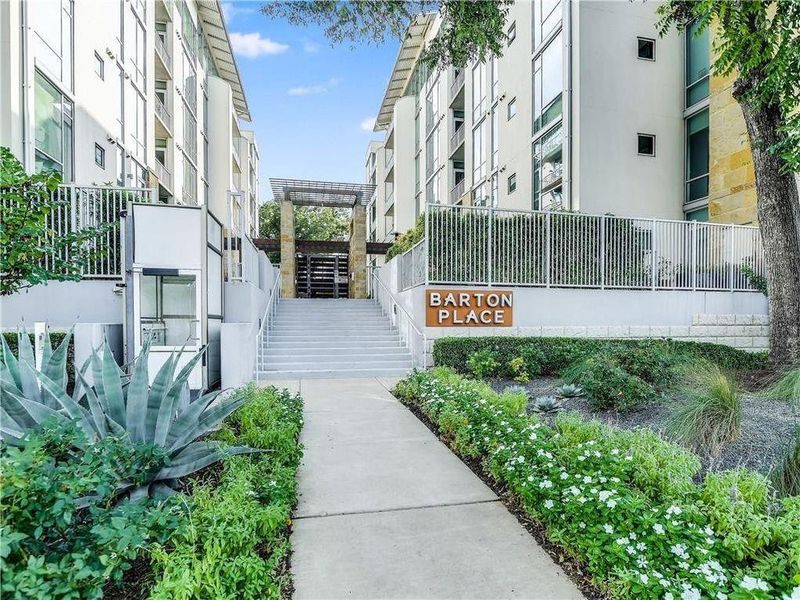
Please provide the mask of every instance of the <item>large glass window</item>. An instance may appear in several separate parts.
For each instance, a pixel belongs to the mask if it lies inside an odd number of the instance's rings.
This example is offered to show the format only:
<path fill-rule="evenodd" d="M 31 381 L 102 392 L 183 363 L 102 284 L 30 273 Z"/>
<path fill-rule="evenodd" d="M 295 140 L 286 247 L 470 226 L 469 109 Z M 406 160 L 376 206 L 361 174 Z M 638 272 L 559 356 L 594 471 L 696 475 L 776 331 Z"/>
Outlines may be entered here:
<path fill-rule="evenodd" d="M 475 64 L 472 70 L 472 95 L 473 121 L 477 121 L 486 110 L 485 101 L 486 103 L 486 67 L 485 63 Z"/>
<path fill-rule="evenodd" d="M 183 108 L 184 136 L 184 145 L 187 155 L 191 158 L 194 163 L 197 159 L 197 123 L 192 112 L 184 102 Z"/>
<path fill-rule="evenodd" d="M 32 27 L 36 35 L 33 41 L 35 48 L 34 53 L 38 62 L 46 71 L 57 79 L 68 89 L 72 89 L 72 80 L 73 14 L 73 0 L 46 0 L 39 2 L 28 11 Z"/>
<path fill-rule="evenodd" d="M 35 74 L 34 107 L 35 133 L 35 171 L 48 170 L 54 170 L 60 172 L 64 181 L 72 181 L 73 113 L 73 104 L 46 78 L 37 70 Z"/>
<path fill-rule="evenodd" d="M 494 170 L 498 168 L 499 140 L 499 112 L 497 108 L 492 110 L 491 119 L 491 169 Z"/>
<path fill-rule="evenodd" d="M 183 186 L 182 195 L 185 204 L 193 205 L 197 205 L 197 171 L 192 162 L 184 154 L 183 159 Z"/>
<path fill-rule="evenodd" d="M 561 34 L 558 34 L 547 47 L 534 61 L 534 131 L 538 131 L 561 116 L 562 106 L 563 75 Z"/>
<path fill-rule="evenodd" d="M 686 159 L 687 163 L 686 170 L 686 203 L 707 198 L 709 186 L 709 121 L 708 110 L 706 109 L 686 119 Z"/>
<path fill-rule="evenodd" d="M 534 8 L 534 16 L 533 18 L 534 26 L 533 44 L 535 49 L 557 28 L 561 21 L 561 4 L 560 0 L 534 0 L 533 4 Z"/>
<path fill-rule="evenodd" d="M 709 78 L 710 44 L 708 27 L 699 32 L 699 23 L 695 21 L 687 27 L 685 34 L 686 40 L 686 63 L 685 67 L 686 75 L 686 105 L 690 106 L 707 97 L 709 93 Z"/>
<path fill-rule="evenodd" d="M 486 150 L 484 145 L 485 139 L 486 120 L 484 118 L 473 131 L 472 148 L 473 170 L 473 185 L 479 184 L 486 176 Z"/>
<path fill-rule="evenodd" d="M 200 343 L 198 326 L 196 292 L 196 279 L 194 275 L 142 275 L 140 290 L 140 320 L 142 341 L 149 339 L 154 346 L 196 346 Z"/>
<path fill-rule="evenodd" d="M 560 206 L 562 199 L 562 181 L 563 169 L 561 128 L 558 127 L 541 138 L 534 144 L 534 161 L 533 184 L 534 193 L 533 210 L 541 210 L 547 208 Z"/>
<path fill-rule="evenodd" d="M 194 114 L 197 110 L 197 85 L 195 68 L 192 61 L 184 51 L 183 56 L 183 83 L 182 87 L 184 94 L 184 98 Z"/>
<path fill-rule="evenodd" d="M 499 62 L 496 57 L 491 60 L 491 102 L 495 102 L 498 98 L 499 94 Z"/>

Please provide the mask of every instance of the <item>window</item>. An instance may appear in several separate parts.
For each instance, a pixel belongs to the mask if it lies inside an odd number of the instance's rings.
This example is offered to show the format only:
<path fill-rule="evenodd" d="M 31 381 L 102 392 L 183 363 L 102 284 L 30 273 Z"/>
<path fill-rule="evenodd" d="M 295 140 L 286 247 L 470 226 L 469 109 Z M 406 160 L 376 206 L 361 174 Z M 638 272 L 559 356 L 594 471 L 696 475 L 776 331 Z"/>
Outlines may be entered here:
<path fill-rule="evenodd" d="M 653 39 L 638 37 L 637 40 L 637 44 L 638 48 L 637 53 L 639 59 L 655 61 L 655 40 Z"/>
<path fill-rule="evenodd" d="M 183 187 L 182 191 L 184 204 L 196 205 L 197 201 L 197 170 L 189 159 L 184 154 L 183 159 Z"/>
<path fill-rule="evenodd" d="M 494 103 L 497 99 L 499 95 L 499 64 L 496 57 L 491 60 L 491 102 Z"/>
<path fill-rule="evenodd" d="M 686 213 L 686 219 L 689 221 L 708 222 L 708 209 L 709 208 L 705 207 L 700 209 Z"/>
<path fill-rule="evenodd" d="M 480 183 L 486 176 L 486 154 L 484 145 L 486 122 L 485 118 L 473 131 L 472 149 L 473 177 L 473 185 Z"/>
<path fill-rule="evenodd" d="M 708 198 L 709 180 L 709 114 L 707 109 L 689 117 L 686 121 L 686 196 L 685 200 L 687 203 Z"/>
<path fill-rule="evenodd" d="M 637 136 L 637 151 L 639 155 L 648 156 L 655 156 L 655 142 L 656 136 L 652 134 L 647 134 L 639 133 Z"/>
<path fill-rule="evenodd" d="M 552 207 L 560 207 L 562 198 L 562 177 L 563 173 L 561 128 L 557 127 L 540 138 L 534 145 L 533 200 L 533 210 L 539 210 Z"/>
<path fill-rule="evenodd" d="M 194 275 L 142 275 L 140 289 L 140 321 L 142 342 L 149 339 L 154 346 L 182 346 L 186 344 L 192 346 L 200 345 L 197 315 L 196 279 Z"/>
<path fill-rule="evenodd" d="M 197 123 L 189 107 L 184 102 L 183 107 L 184 137 L 184 145 L 187 154 L 195 163 L 197 159 Z"/>
<path fill-rule="evenodd" d="M 472 95 L 473 117 L 473 121 L 477 121 L 486 109 L 485 105 L 486 95 L 486 67 L 485 63 L 479 63 L 474 66 L 472 70 Z"/>
<path fill-rule="evenodd" d="M 562 51 L 561 34 L 559 33 L 545 49 L 534 61 L 534 132 L 538 131 L 561 116 L 561 104 L 563 83 L 562 62 Z"/>
<path fill-rule="evenodd" d="M 499 112 L 496 108 L 492 110 L 491 117 L 491 170 L 494 170 L 498 168 L 499 149 Z"/>
<path fill-rule="evenodd" d="M 534 10 L 533 20 L 534 24 L 533 40 L 535 48 L 542 44 L 553 31 L 555 31 L 561 22 L 561 4 L 560 0 L 534 0 L 533 4 Z"/>
<path fill-rule="evenodd" d="M 512 44 L 516 37 L 516 22 L 512 22 L 508 29 L 507 38 L 507 42 L 509 46 Z"/>
<path fill-rule="evenodd" d="M 36 62 L 56 78 L 56 82 L 68 90 L 73 88 L 72 76 L 73 72 L 73 63 L 72 54 L 74 33 L 73 28 L 74 5 L 73 0 L 52 0 L 46 3 L 32 4 L 28 13 L 31 27 L 35 34 L 31 41 L 33 48 L 30 55 L 36 57 Z"/>
<path fill-rule="evenodd" d="M 96 143 L 95 146 L 95 164 L 104 169 L 105 169 L 105 149 L 100 145 Z"/>
<path fill-rule="evenodd" d="M 34 105 L 35 135 L 35 171 L 51 170 L 61 172 L 63 181 L 72 182 L 73 116 L 73 104 L 46 78 L 37 70 L 35 74 Z"/>
<path fill-rule="evenodd" d="M 516 189 L 517 185 L 516 174 L 516 172 L 508 177 L 507 184 L 508 194 L 509 194 L 513 193 Z"/>
<path fill-rule="evenodd" d="M 102 57 L 99 53 L 95 52 L 94 54 L 95 60 L 95 72 L 98 77 L 102 80 L 104 80 L 104 61 Z"/>
<path fill-rule="evenodd" d="M 509 120 L 513 118 L 517 113 L 516 98 L 512 98 L 508 103 L 507 112 L 508 114 L 507 119 Z"/>
<path fill-rule="evenodd" d="M 688 26 L 685 33 L 686 39 L 686 63 L 685 67 L 686 79 L 686 106 L 692 106 L 709 95 L 709 64 L 710 45 L 708 27 L 699 32 L 699 25 L 696 20 Z"/>

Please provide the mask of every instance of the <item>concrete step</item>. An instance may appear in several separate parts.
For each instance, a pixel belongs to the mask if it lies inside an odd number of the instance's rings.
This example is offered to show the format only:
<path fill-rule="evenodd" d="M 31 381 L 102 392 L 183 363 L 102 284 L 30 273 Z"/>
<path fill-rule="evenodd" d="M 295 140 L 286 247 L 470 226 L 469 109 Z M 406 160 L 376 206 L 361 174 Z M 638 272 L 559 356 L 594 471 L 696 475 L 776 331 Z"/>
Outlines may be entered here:
<path fill-rule="evenodd" d="M 288 363 L 298 364 L 302 363 L 311 367 L 324 364 L 337 363 L 355 365 L 360 365 L 376 363 L 397 363 L 398 367 L 410 363 L 411 358 L 408 353 L 382 354 L 375 354 L 363 353 L 359 355 L 307 355 L 303 354 L 281 355 L 268 355 L 263 358 L 262 364 L 271 365 L 276 365 Z"/>
<path fill-rule="evenodd" d="M 382 368 L 370 369 L 357 368 L 353 369 L 324 369 L 309 371 L 302 370 L 298 371 L 289 370 L 271 371 L 259 371 L 258 378 L 263 381 L 275 381 L 300 378 L 305 379 L 318 378 L 328 378 L 393 377 L 401 377 L 407 374 L 411 368 Z"/>
<path fill-rule="evenodd" d="M 300 345 L 293 347 L 283 347 L 279 348 L 271 347 L 262 348 L 262 355 L 268 358 L 274 357 L 295 356 L 302 356 L 312 358 L 323 358 L 331 356 L 346 356 L 351 360 L 356 357 L 367 356 L 403 355 L 409 353 L 406 348 L 399 344 L 395 346 L 382 346 L 366 348 L 362 346 L 341 346 L 328 348 L 310 347 L 304 345 Z"/>
<path fill-rule="evenodd" d="M 283 370 L 296 371 L 335 370 L 368 369 L 384 368 L 401 369 L 405 368 L 410 370 L 412 363 L 410 358 L 404 361 L 383 362 L 379 361 L 375 361 L 363 362 L 355 364 L 350 361 L 345 361 L 331 362 L 320 364 L 305 362 L 263 363 L 259 365 L 261 371 L 266 372 Z"/>
<path fill-rule="evenodd" d="M 328 331 L 348 333 L 355 331 L 362 331 L 369 332 L 393 329 L 386 319 L 381 323 L 375 323 L 365 324 L 360 322 L 338 321 L 331 322 L 323 325 L 307 323 L 301 324 L 289 324 L 282 321 L 275 322 L 269 331 L 282 332 L 301 332 L 311 330 L 317 326 L 321 330 Z"/>
<path fill-rule="evenodd" d="M 339 334 L 327 334 L 323 331 L 317 332 L 313 332 L 309 331 L 302 335 L 273 334 L 269 336 L 269 343 L 286 342 L 296 341 L 301 342 L 313 342 L 319 340 L 345 340 L 350 343 L 358 341 L 377 341 L 381 340 L 390 341 L 399 340 L 399 333 L 388 331 L 384 333 L 374 333 L 372 334 L 362 333 L 346 336 Z"/>
<path fill-rule="evenodd" d="M 282 352 L 303 349 L 310 351 L 333 352 L 341 352 L 367 350 L 371 352 L 378 351 L 389 348 L 398 348 L 405 349 L 399 339 L 395 341 L 362 341 L 357 344 L 348 345 L 341 342 L 341 340 L 334 340 L 327 342 L 311 342 L 307 343 L 287 342 L 282 342 L 274 343 L 270 342 L 268 346 L 261 346 L 269 351 L 273 350 Z"/>

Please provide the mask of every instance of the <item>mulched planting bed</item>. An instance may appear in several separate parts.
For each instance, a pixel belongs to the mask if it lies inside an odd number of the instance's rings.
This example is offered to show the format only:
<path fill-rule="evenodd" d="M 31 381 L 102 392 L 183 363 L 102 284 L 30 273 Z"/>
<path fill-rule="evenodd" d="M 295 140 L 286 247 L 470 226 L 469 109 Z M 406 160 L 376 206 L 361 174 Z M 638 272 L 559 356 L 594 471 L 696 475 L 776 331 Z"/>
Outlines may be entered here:
<path fill-rule="evenodd" d="M 769 475 L 779 462 L 800 424 L 800 408 L 787 401 L 763 398 L 752 393 L 744 393 L 742 400 L 742 414 L 741 433 L 738 439 L 725 445 L 717 458 L 698 451 L 702 464 L 702 473 L 735 468 L 741 466 Z M 575 412 L 586 418 L 594 419 L 610 425 L 626 429 L 645 427 L 664 435 L 667 423 L 673 410 L 683 402 L 679 395 L 669 395 L 629 412 L 592 409 L 585 397 L 564 399 L 562 412 Z M 551 377 L 539 377 L 522 386 L 527 389 L 532 398 L 540 396 L 557 396 L 556 388 L 563 383 L 560 379 Z M 498 392 L 508 387 L 521 385 L 513 380 L 491 380 L 490 385 Z M 754 371 L 750 380 L 761 383 L 766 376 Z M 546 423 L 552 423 L 557 413 L 539 415 Z M 529 405 L 529 412 L 532 412 L 532 401 Z"/>
<path fill-rule="evenodd" d="M 416 405 L 405 402 L 401 398 L 402 403 L 468 467 L 498 496 L 510 513 L 514 515 L 518 521 L 534 538 L 541 548 L 549 554 L 552 559 L 576 585 L 584 596 L 589 600 L 606 600 L 610 597 L 604 593 L 593 584 L 591 575 L 586 569 L 582 562 L 570 555 L 560 546 L 549 540 L 544 526 L 530 517 L 514 495 L 509 492 L 508 487 L 497 481 L 486 469 L 481 461 L 473 458 L 464 456 L 453 448 L 449 437 L 442 434 L 439 429 Z"/>

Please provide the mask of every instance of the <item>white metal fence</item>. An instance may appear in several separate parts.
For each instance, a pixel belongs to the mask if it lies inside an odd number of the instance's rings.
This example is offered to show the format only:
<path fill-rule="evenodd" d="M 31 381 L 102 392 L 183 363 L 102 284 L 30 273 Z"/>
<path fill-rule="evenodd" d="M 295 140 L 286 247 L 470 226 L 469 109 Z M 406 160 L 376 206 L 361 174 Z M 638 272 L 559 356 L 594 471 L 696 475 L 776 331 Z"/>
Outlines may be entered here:
<path fill-rule="evenodd" d="M 399 257 L 399 289 L 425 284 L 505 285 L 562 287 L 754 291 L 749 274 L 765 275 L 766 266 L 758 228 L 734 225 L 542 211 L 521 211 L 430 204 L 426 217 L 426 238 Z"/>
<path fill-rule="evenodd" d="M 148 188 L 139 188 L 96 186 L 61 185 L 51 193 L 47 217 L 47 227 L 52 236 L 62 238 L 89 228 L 101 228 L 105 230 L 90 241 L 84 242 L 87 258 L 82 267 L 82 277 L 89 279 L 119 279 L 122 275 L 122 233 L 120 227 L 120 216 L 129 201 L 150 203 L 154 201 L 155 191 Z M 68 244 L 55 253 L 44 256 L 43 264 L 48 270 L 55 271 L 69 258 L 70 248 Z M 25 200 L 36 204 L 36 197 L 31 197 Z M 2 205 L 6 205 L 10 198 L 3 197 Z"/>

